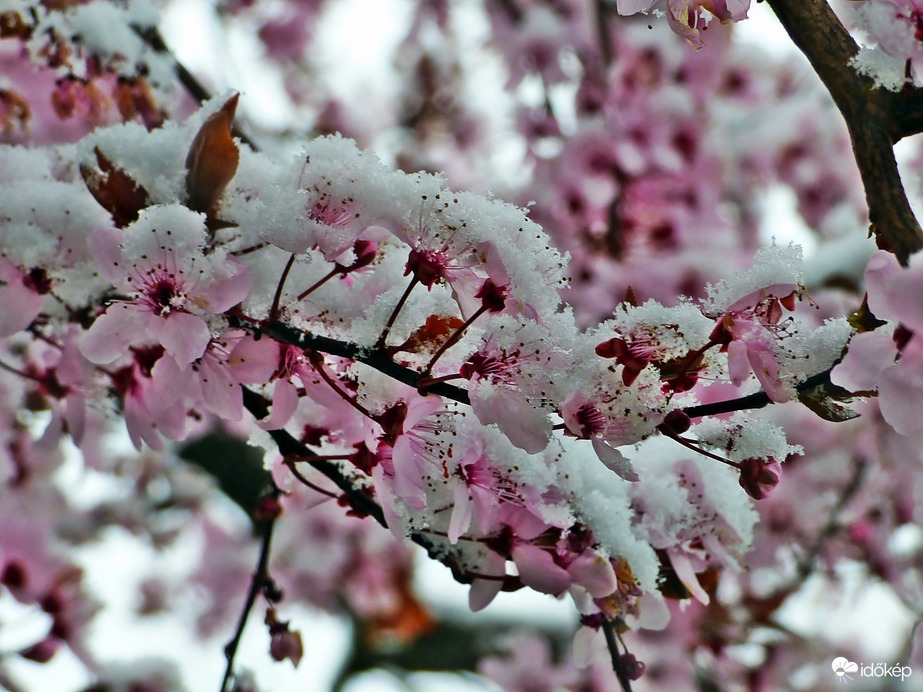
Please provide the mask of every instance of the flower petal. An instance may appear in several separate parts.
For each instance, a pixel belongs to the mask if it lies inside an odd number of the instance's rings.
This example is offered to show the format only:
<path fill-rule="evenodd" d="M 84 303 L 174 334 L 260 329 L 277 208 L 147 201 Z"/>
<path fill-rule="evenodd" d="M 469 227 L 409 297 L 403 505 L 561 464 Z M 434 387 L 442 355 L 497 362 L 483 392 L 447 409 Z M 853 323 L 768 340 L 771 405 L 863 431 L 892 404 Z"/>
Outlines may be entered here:
<path fill-rule="evenodd" d="M 512 551 L 512 557 L 523 583 L 532 588 L 543 593 L 558 595 L 564 592 L 573 582 L 571 575 L 562 567 L 555 563 L 551 553 L 537 546 L 526 544 L 515 545 Z"/>
<path fill-rule="evenodd" d="M 185 365 L 201 357 L 205 351 L 211 338 L 210 330 L 203 320 L 192 314 L 180 312 L 173 312 L 165 318 L 156 322 L 153 331 L 168 353 L 174 357 L 179 364 Z"/>

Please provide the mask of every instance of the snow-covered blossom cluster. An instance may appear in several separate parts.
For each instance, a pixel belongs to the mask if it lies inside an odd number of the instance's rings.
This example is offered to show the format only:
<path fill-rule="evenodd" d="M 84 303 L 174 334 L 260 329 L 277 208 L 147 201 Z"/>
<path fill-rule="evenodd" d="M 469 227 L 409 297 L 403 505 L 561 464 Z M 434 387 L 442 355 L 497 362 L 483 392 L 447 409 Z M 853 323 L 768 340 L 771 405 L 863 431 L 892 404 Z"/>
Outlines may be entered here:
<path fill-rule="evenodd" d="M 511 581 L 559 596 L 570 589 L 588 612 L 644 620 L 643 598 L 656 600 L 661 550 L 692 594 L 708 601 L 695 576 L 712 563 L 735 568 L 748 546 L 755 515 L 744 492 L 720 490 L 735 478 L 752 497 L 763 497 L 766 474 L 747 467 L 777 465 L 799 449 L 787 445 L 781 432 L 740 417 L 693 426 L 682 408 L 696 405 L 698 387 L 724 380 L 742 386 L 753 374 L 773 400 L 788 400 L 803 377 L 796 324 L 783 318 L 799 297 L 799 253 L 792 247 L 761 251 L 753 268 L 732 281 L 715 285 L 702 303 L 622 305 L 613 320 L 582 333 L 557 293 L 566 283 L 566 261 L 524 211 L 499 201 L 451 190 L 439 176 L 389 170 L 349 141 L 334 136 L 314 141 L 297 157 L 281 161 L 242 147 L 238 157 L 226 155 L 235 98 L 213 103 L 180 126 L 170 123 L 149 133 L 134 123 L 97 130 L 73 146 L 30 150 L 4 147 L 0 157 L 19 171 L 4 204 L 3 365 L 14 397 L 41 396 L 54 415 L 36 444 L 55 445 L 66 432 L 77 446 L 96 444 L 110 411 L 120 411 L 135 447 L 163 450 L 165 441 L 182 442 L 220 421 L 249 429 L 252 443 L 265 447 L 269 464 L 281 451 L 262 430 L 285 431 L 305 445 L 301 454 L 283 450 L 284 463 L 294 466 L 316 458 L 334 459 L 357 493 L 376 501 L 395 536 L 423 535 L 432 552 L 472 584 L 471 605 L 478 610 Z M 687 446 L 727 451 L 720 461 L 653 463 L 616 448 L 641 442 L 659 431 Z M 811 363 L 818 372 L 830 367 L 844 340 L 844 331 L 831 326 L 832 357 Z M 60 200 L 55 212 L 43 212 L 41 198 Z"/>

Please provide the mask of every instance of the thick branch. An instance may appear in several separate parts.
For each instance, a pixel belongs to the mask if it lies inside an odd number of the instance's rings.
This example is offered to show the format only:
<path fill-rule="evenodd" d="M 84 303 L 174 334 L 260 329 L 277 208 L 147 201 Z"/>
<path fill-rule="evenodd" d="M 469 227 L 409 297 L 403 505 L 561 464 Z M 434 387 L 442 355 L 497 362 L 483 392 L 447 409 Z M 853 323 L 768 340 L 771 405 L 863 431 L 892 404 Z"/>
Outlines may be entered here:
<path fill-rule="evenodd" d="M 900 102 L 881 89 L 877 89 L 870 79 L 857 73 L 849 64 L 858 51 L 858 46 L 825 0 L 767 0 L 793 41 L 806 56 L 831 95 L 847 124 L 856 160 L 864 186 L 873 231 L 879 236 L 883 246 L 895 253 L 901 263 L 906 264 L 910 255 L 923 248 L 923 232 L 911 209 L 901 182 L 893 150 L 893 143 L 906 133 L 907 122 L 923 123 L 919 115 L 912 117 L 915 106 L 903 109 L 904 117 L 900 120 L 892 110 Z"/>

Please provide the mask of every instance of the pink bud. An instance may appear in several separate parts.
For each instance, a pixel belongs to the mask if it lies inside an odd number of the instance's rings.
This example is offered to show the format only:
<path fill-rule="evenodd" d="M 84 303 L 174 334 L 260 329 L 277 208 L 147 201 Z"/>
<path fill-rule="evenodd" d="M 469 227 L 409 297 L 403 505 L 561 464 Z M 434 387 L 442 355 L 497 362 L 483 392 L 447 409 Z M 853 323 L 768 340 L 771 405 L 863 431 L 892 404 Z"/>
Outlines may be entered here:
<path fill-rule="evenodd" d="M 25 587 L 28 581 L 28 574 L 25 566 L 17 560 L 13 559 L 6 564 L 0 574 L 0 584 L 12 589 L 17 589 Z"/>
<path fill-rule="evenodd" d="M 664 421 L 657 427 L 660 431 L 669 436 L 679 435 L 688 430 L 691 424 L 691 420 L 689 416 L 681 410 L 675 410 L 670 412 L 665 416 Z"/>
<path fill-rule="evenodd" d="M 273 659 L 280 662 L 287 659 L 291 661 L 294 667 L 298 666 L 303 655 L 303 645 L 300 633 L 296 631 L 290 631 L 287 622 L 272 622 L 269 627 L 271 636 L 270 647 L 270 653 Z"/>
<path fill-rule="evenodd" d="M 46 663 L 52 659 L 58 648 L 59 644 L 58 640 L 50 636 L 26 649 L 19 652 L 20 656 L 28 660 L 38 663 Z"/>
<path fill-rule="evenodd" d="M 621 654 L 619 661 L 620 667 L 628 679 L 633 681 L 638 679 L 643 675 L 645 668 L 645 664 L 637 659 L 633 654 L 629 653 Z"/>
<path fill-rule="evenodd" d="M 258 521 L 270 521 L 275 519 L 281 515 L 283 509 L 277 493 L 270 493 L 260 498 L 257 507 L 253 510 L 254 518 Z"/>
<path fill-rule="evenodd" d="M 770 457 L 769 462 L 756 458 L 746 459 L 739 463 L 740 475 L 739 482 L 741 486 L 753 499 L 760 500 L 766 498 L 779 483 L 781 474 L 781 463 Z"/>

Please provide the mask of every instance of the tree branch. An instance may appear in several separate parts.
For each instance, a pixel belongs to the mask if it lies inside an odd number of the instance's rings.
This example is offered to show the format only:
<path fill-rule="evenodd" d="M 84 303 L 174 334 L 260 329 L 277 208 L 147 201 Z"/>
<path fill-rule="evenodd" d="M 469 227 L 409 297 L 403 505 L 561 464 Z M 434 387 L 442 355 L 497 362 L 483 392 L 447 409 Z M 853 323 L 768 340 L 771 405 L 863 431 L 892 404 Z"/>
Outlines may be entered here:
<path fill-rule="evenodd" d="M 253 575 L 243 610 L 239 619 L 235 635 L 225 648 L 225 652 L 227 659 L 227 665 L 219 692 L 226 692 L 229 683 L 233 675 L 234 660 L 251 610 L 260 591 L 271 583 L 268 567 L 272 535 L 275 523 L 276 517 L 265 520 L 263 531 L 261 549 L 257 567 Z"/>
<path fill-rule="evenodd" d="M 268 431 L 282 456 L 292 455 L 305 461 L 333 482 L 344 494 L 353 508 L 373 518 L 384 528 L 389 528 L 380 505 L 367 495 L 353 486 L 352 481 L 337 464 L 322 457 L 283 429 Z M 410 540 L 425 549 L 429 557 L 447 566 L 451 571 L 453 576 L 459 583 L 470 584 L 478 575 L 467 572 L 454 563 L 451 554 L 421 531 L 415 531 L 409 535 Z M 245 407 L 258 419 L 266 416 L 268 403 L 261 395 L 242 387 Z M 506 577 L 502 591 L 515 591 L 523 585 L 516 577 Z"/>
<path fill-rule="evenodd" d="M 900 100 L 875 87 L 871 79 L 857 73 L 849 64 L 860 49 L 825 0 L 766 0 L 798 48 L 803 52 L 826 87 L 844 118 L 852 141 L 854 154 L 865 190 L 872 230 L 877 235 L 882 246 L 893 252 L 904 266 L 910 255 L 923 248 L 923 232 L 909 205 L 900 177 L 893 151 L 893 143 L 908 133 L 908 127 L 923 125 L 923 116 L 917 108 L 923 97 Z"/>
<path fill-rule="evenodd" d="M 759 409 L 771 404 L 775 403 L 764 390 L 749 395 L 735 399 L 687 407 L 681 410 L 691 418 L 697 418 L 728 413 L 737 411 Z M 795 387 L 798 392 L 802 393 L 829 382 L 829 378 L 832 368 L 812 376 L 802 382 L 798 383 Z"/>
<path fill-rule="evenodd" d="M 605 617 L 602 620 L 601 626 L 610 655 L 612 666 L 623 692 L 631 692 L 631 682 L 622 664 L 621 656 L 619 652 L 612 621 Z"/>
<path fill-rule="evenodd" d="M 384 350 L 378 349 L 372 350 L 364 349 L 354 344 L 337 340 L 303 331 L 279 322 L 272 322 L 262 332 L 273 339 L 302 349 L 315 350 L 327 354 L 351 359 L 369 366 L 409 386 L 416 388 L 423 376 L 419 372 L 395 363 Z M 471 404 L 468 392 L 463 388 L 443 382 L 426 385 L 425 391 L 465 404 Z M 253 329 L 252 325 L 240 324 L 241 325 Z"/>
<path fill-rule="evenodd" d="M 303 459 L 329 479 L 341 490 L 355 509 L 374 518 L 378 523 L 387 529 L 387 524 L 380 506 L 365 494 L 355 488 L 351 480 L 343 472 L 339 465 L 319 455 L 285 430 L 280 429 L 268 431 L 280 453 L 285 457 L 294 456 Z M 242 388 L 245 407 L 259 419 L 265 416 L 267 401 L 261 396 L 246 388 Z"/>

